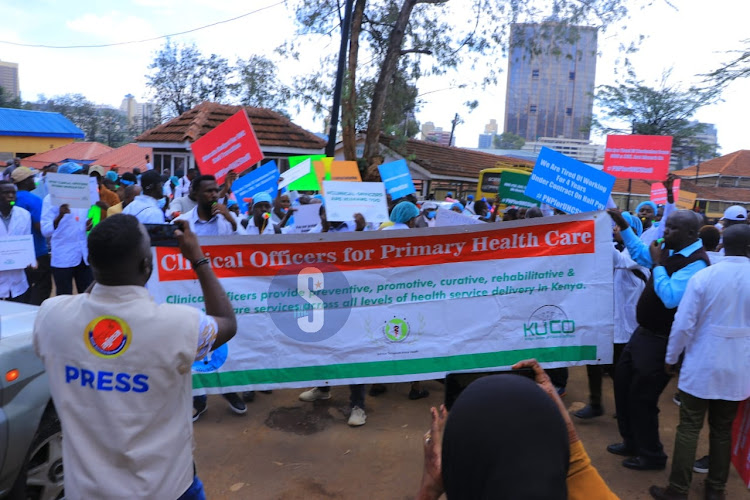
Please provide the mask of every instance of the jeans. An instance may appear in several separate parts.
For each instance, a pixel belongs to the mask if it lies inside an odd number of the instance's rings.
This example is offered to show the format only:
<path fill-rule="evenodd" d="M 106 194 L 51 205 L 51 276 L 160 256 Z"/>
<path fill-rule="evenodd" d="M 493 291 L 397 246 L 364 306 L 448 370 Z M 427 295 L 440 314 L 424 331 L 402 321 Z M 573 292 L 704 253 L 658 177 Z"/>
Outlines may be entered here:
<path fill-rule="evenodd" d="M 72 294 L 72 281 L 75 280 L 77 292 L 82 293 L 86 290 L 93 280 L 93 277 L 90 268 L 82 260 L 77 266 L 68 268 L 62 268 L 52 267 L 52 273 L 54 278 L 56 290 L 56 295 Z"/>
<path fill-rule="evenodd" d="M 349 384 L 350 394 L 350 405 L 352 408 L 356 406 L 364 410 L 365 408 L 365 384 Z M 324 386 L 322 387 L 318 387 L 319 390 L 323 392 L 329 392 L 331 387 L 329 386 Z"/>
<path fill-rule="evenodd" d="M 618 428 L 626 446 L 637 451 L 638 455 L 656 463 L 664 463 L 667 457 L 659 437 L 658 401 L 670 378 L 663 369 L 668 339 L 664 336 L 657 336 L 648 330 L 639 326 L 624 349 L 615 369 L 615 399 Z"/>
<path fill-rule="evenodd" d="M 709 430 L 709 471 L 706 485 L 715 491 L 723 491 L 727 482 L 731 459 L 731 437 L 732 427 L 740 402 L 720 400 L 709 400 L 698 398 L 680 390 L 680 419 L 676 434 L 673 460 L 669 483 L 675 490 L 686 494 L 690 488 L 697 444 L 706 412 L 708 412 Z"/>
<path fill-rule="evenodd" d="M 37 269 L 26 268 L 26 273 L 27 279 L 29 286 L 29 304 L 36 305 L 40 305 L 45 300 L 50 297 L 52 289 L 52 274 L 50 264 L 50 254 L 37 257 Z"/>
<path fill-rule="evenodd" d="M 198 476 L 196 475 L 192 484 L 177 500 L 206 500 L 206 497 L 202 483 Z"/>
<path fill-rule="evenodd" d="M 614 344 L 613 357 L 613 365 L 587 365 L 587 372 L 590 397 L 590 405 L 593 407 L 601 407 L 602 389 L 602 384 L 603 374 L 606 368 L 616 366 L 618 361 L 625 346 L 625 344 Z"/>

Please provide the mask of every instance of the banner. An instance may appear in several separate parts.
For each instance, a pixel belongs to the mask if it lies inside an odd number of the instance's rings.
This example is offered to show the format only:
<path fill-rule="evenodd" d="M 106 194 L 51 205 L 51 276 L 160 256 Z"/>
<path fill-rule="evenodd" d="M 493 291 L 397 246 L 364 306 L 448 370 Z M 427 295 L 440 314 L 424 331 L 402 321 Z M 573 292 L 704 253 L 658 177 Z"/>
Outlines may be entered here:
<path fill-rule="evenodd" d="M 225 177 L 231 170 L 239 174 L 261 161 L 264 157 L 254 131 L 244 108 L 191 144 L 191 148 L 201 173 L 205 175 L 214 175 L 219 185 L 223 183 Z"/>
<path fill-rule="evenodd" d="M 745 485 L 750 489 L 750 398 L 741 403 L 733 424 L 732 435 L 732 441 L 731 460 L 737 470 Z"/>
<path fill-rule="evenodd" d="M 506 171 L 501 174 L 499 187 L 497 192 L 501 203 L 507 205 L 515 205 L 521 207 L 528 207 L 539 206 L 540 202 L 534 199 L 524 195 L 530 175 Z"/>
<path fill-rule="evenodd" d="M 277 167 L 275 161 L 271 161 L 248 173 L 238 178 L 232 185 L 232 190 L 240 207 L 241 214 L 247 213 L 249 207 L 247 202 L 260 193 L 268 193 L 272 199 L 276 198 L 278 191 L 278 180 L 280 175 Z"/>
<path fill-rule="evenodd" d="M 379 173 L 385 186 L 386 192 L 390 195 L 392 200 L 395 200 L 416 192 L 410 172 L 406 160 L 402 159 L 394 162 L 385 163 L 378 166 Z"/>
<path fill-rule="evenodd" d="M 543 146 L 539 155 L 526 187 L 525 195 L 569 214 L 591 211 L 604 210 L 606 206 L 616 177 L 600 171 L 586 164 Z"/>
<path fill-rule="evenodd" d="M 546 368 L 611 362 L 613 345 L 613 274 L 611 252 L 611 223 L 607 214 L 586 214 L 460 227 L 275 236 L 266 238 L 244 236 L 201 238 L 201 244 L 236 311 L 239 331 L 234 339 L 194 365 L 194 394 L 261 389 L 437 379 L 452 371 L 478 371 L 505 369 L 521 359 L 536 357 Z M 156 268 L 147 286 L 157 302 L 204 308 L 202 293 L 190 264 L 176 248 L 158 247 L 153 249 Z"/>
<path fill-rule="evenodd" d="M 605 152 L 604 165 L 604 171 L 619 178 L 640 179 L 663 180 L 667 178 L 671 156 L 672 136 L 626 135 L 608 135 Z"/>

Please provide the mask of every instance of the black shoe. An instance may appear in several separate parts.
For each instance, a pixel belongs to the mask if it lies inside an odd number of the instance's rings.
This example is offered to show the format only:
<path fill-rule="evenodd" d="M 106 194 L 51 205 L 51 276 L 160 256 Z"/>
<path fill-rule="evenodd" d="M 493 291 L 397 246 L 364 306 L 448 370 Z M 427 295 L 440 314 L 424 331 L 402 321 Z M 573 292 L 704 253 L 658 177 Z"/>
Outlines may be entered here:
<path fill-rule="evenodd" d="M 245 404 L 237 393 L 229 393 L 225 394 L 222 394 L 223 398 L 229 403 L 230 408 L 234 413 L 239 414 L 244 414 L 247 412 L 247 408 Z"/>
<path fill-rule="evenodd" d="M 588 405 L 574 413 L 574 416 L 581 419 L 589 419 L 601 416 L 605 413 L 602 406 L 596 406 Z"/>
<path fill-rule="evenodd" d="M 649 488 L 649 492 L 654 499 L 659 500 L 687 500 L 688 496 L 675 490 L 670 486 L 664 488 L 656 486 L 652 486 Z"/>
<path fill-rule="evenodd" d="M 383 394 L 387 391 L 387 387 L 383 384 L 373 384 L 370 388 L 368 394 L 373 397 L 376 397 L 382 394 Z"/>
<path fill-rule="evenodd" d="M 246 391 L 242 393 L 242 398 L 244 402 L 249 403 L 254 401 L 255 397 L 255 391 Z"/>
<path fill-rule="evenodd" d="M 271 394 L 274 392 L 271 390 L 264 390 L 259 392 L 262 392 L 260 393 L 267 394 Z"/>
<path fill-rule="evenodd" d="M 697 473 L 706 474 L 709 472 L 709 456 L 707 455 L 695 461 L 693 467 L 693 471 Z"/>
<path fill-rule="evenodd" d="M 194 406 L 193 411 L 192 421 L 194 422 L 198 421 L 201 415 L 206 412 L 207 408 L 207 405 L 203 405 L 199 407 Z"/>
<path fill-rule="evenodd" d="M 681 406 L 681 400 L 680 393 L 678 392 L 673 395 L 672 401 L 679 407 Z"/>
<path fill-rule="evenodd" d="M 416 400 L 428 397 L 430 392 L 426 389 L 422 389 L 418 390 L 411 389 L 409 393 L 408 398 L 411 400 Z"/>
<path fill-rule="evenodd" d="M 629 447 L 624 443 L 616 443 L 607 446 L 607 451 L 610 453 L 621 456 L 631 457 L 637 455 L 637 451 L 633 448 Z"/>
<path fill-rule="evenodd" d="M 642 456 L 635 456 L 623 460 L 622 465 L 627 468 L 635 470 L 639 470 L 643 471 L 648 470 L 664 470 L 666 466 L 666 459 L 662 460 L 657 460 L 646 458 Z"/>

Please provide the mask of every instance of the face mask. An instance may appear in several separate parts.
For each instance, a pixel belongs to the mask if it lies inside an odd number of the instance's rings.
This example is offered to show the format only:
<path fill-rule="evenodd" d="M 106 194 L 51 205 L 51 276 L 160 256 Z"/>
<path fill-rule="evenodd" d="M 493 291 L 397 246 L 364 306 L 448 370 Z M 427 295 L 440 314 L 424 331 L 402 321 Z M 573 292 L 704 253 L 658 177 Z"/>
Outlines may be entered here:
<path fill-rule="evenodd" d="M 437 211 L 430 211 L 426 213 L 426 217 L 429 219 L 431 219 L 435 218 L 436 212 Z"/>
<path fill-rule="evenodd" d="M 166 205 L 166 201 L 167 201 L 165 197 L 163 197 L 157 200 L 159 208 L 163 210 L 164 209 Z"/>

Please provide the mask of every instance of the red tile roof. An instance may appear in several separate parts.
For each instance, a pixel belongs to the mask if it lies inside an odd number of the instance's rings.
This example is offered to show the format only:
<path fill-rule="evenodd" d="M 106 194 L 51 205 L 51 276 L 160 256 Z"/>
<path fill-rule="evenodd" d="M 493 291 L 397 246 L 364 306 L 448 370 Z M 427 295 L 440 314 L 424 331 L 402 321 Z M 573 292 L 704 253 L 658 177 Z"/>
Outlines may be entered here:
<path fill-rule="evenodd" d="M 193 142 L 207 133 L 240 110 L 242 106 L 233 106 L 210 102 L 205 102 L 166 123 L 145 132 L 136 138 L 136 142 L 172 142 L 176 143 Z M 302 149 L 322 150 L 327 143 L 322 139 L 293 123 L 289 119 L 278 113 L 269 109 L 244 106 L 255 132 L 262 147 L 282 147 Z"/>
<path fill-rule="evenodd" d="M 91 161 L 112 150 L 109 146 L 96 142 L 75 142 L 51 150 L 21 159 L 21 165 L 33 168 L 40 169 L 51 163 L 60 163 L 69 159 L 75 161 Z"/>
<path fill-rule="evenodd" d="M 433 142 L 410 139 L 405 140 L 389 136 L 381 136 L 380 143 L 406 157 L 411 157 L 411 161 L 424 168 L 434 175 L 460 177 L 469 177 L 478 180 L 479 172 L 484 169 L 496 167 L 503 164 L 530 166 L 535 165 L 532 161 L 469 150 L 461 148 L 441 145 Z"/>
<path fill-rule="evenodd" d="M 107 152 L 96 158 L 93 163 L 105 167 L 107 170 L 114 169 L 120 174 L 127 172 L 132 172 L 133 168 L 139 168 L 144 172 L 146 162 L 145 155 L 149 155 L 153 161 L 152 148 L 139 147 L 136 143 L 131 143 Z"/>
<path fill-rule="evenodd" d="M 673 172 L 678 176 L 683 177 L 695 177 L 697 171 L 699 177 L 720 175 L 724 176 L 743 177 L 750 177 L 750 150 L 741 150 L 703 162 L 698 166 L 694 166 Z"/>
<path fill-rule="evenodd" d="M 686 179 L 681 179 L 681 188 L 687 191 L 697 193 L 697 200 L 708 200 L 726 202 L 735 202 L 743 204 L 750 203 L 750 189 L 727 187 L 699 186 Z M 632 181 L 631 194 L 650 196 L 650 184 L 643 180 L 633 179 Z M 618 194 L 626 194 L 628 191 L 628 180 L 617 178 L 612 192 Z"/>

